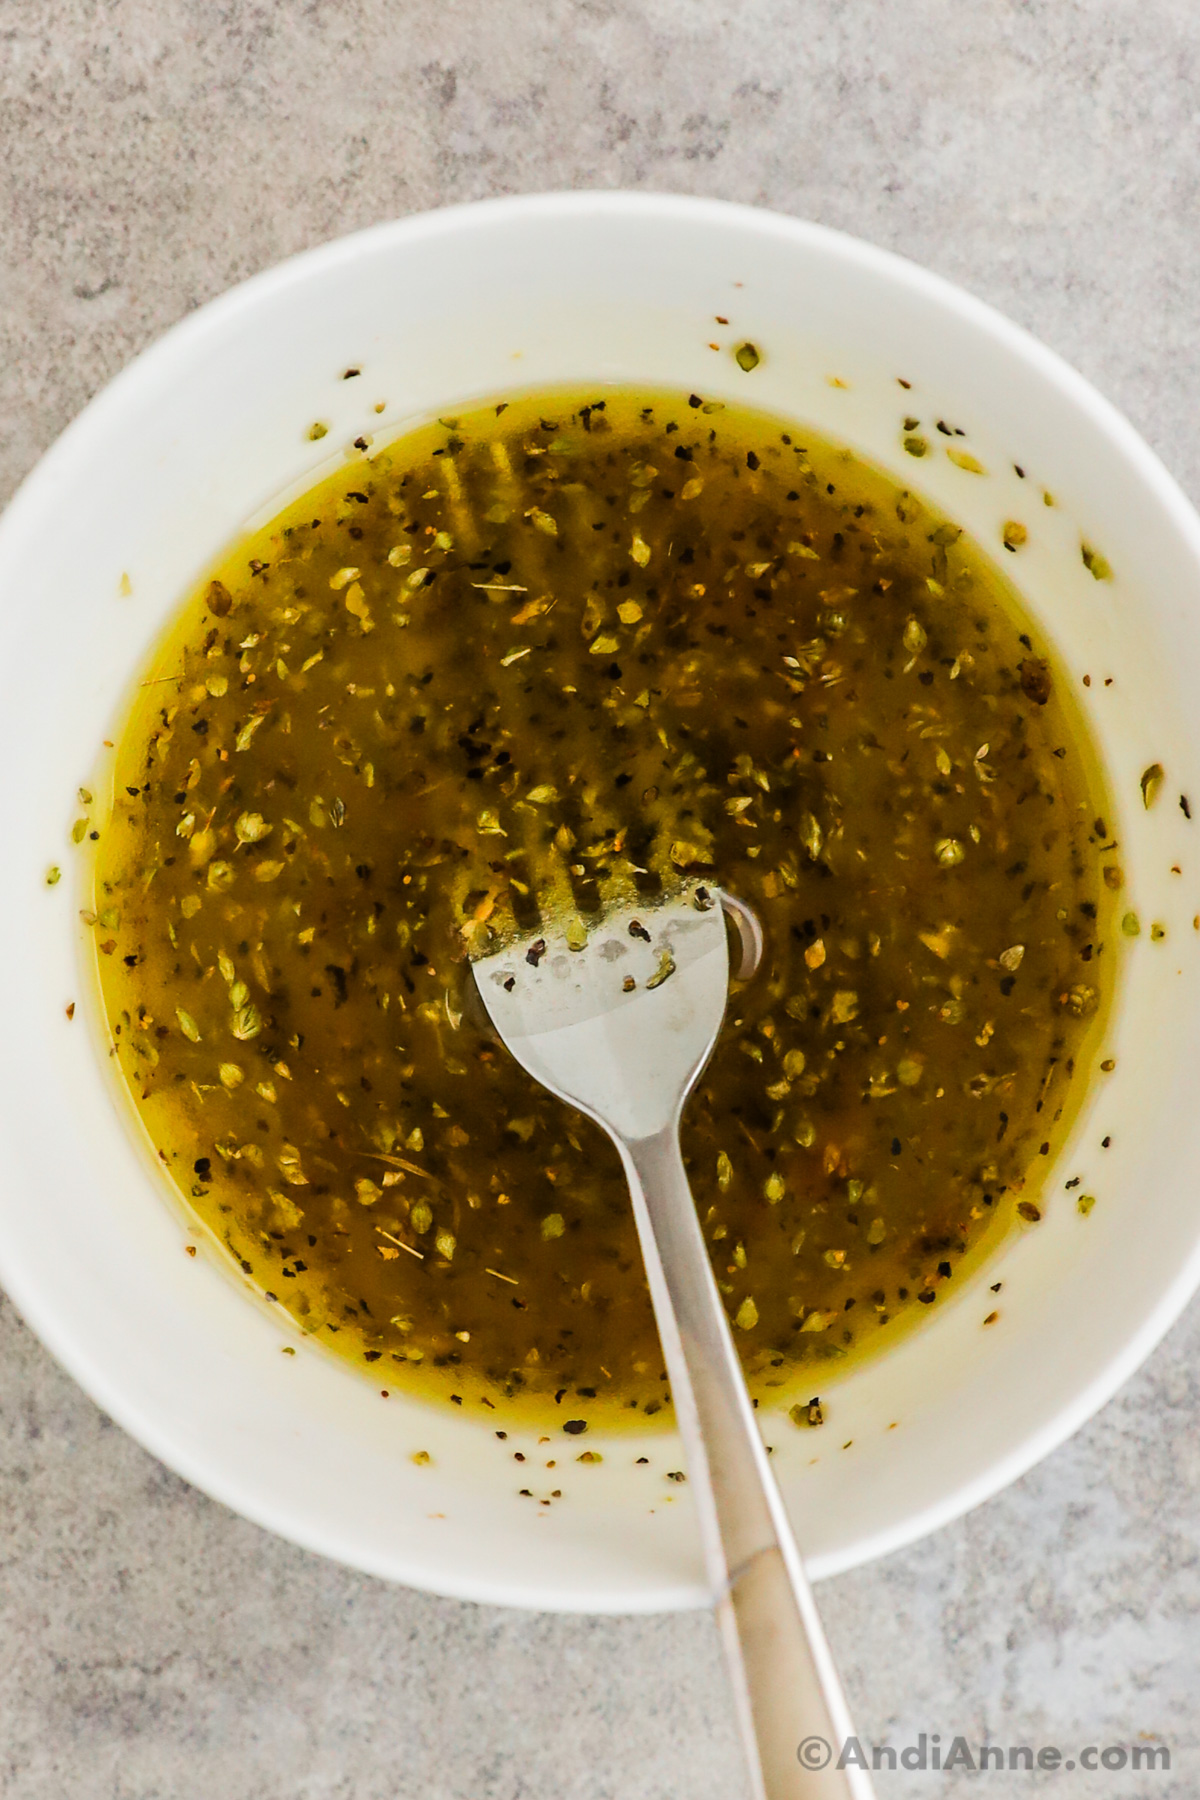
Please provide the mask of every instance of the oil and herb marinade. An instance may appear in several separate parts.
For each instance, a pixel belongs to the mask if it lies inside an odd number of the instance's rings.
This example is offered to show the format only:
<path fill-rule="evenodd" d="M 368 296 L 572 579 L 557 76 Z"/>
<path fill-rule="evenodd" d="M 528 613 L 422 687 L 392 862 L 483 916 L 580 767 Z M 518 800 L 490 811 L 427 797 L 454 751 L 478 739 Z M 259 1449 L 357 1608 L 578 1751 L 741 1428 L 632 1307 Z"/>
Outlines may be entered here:
<path fill-rule="evenodd" d="M 813 1384 L 813 1365 L 870 1348 L 934 1304 L 985 1242 L 1039 1213 L 1038 1179 L 1085 1082 L 1110 973 L 1100 778 L 1045 652 L 991 560 L 908 491 L 797 426 L 688 395 L 614 391 L 519 398 L 436 423 L 344 465 L 232 553 L 181 612 L 141 685 L 114 756 L 112 808 L 96 850 L 93 925 L 102 1004 L 118 1063 L 149 1136 L 193 1214 L 304 1331 L 392 1382 L 468 1404 L 610 1423 L 662 1411 L 665 1379 L 621 1167 L 601 1132 L 538 1089 L 493 1039 L 471 994 L 470 960 L 551 912 L 581 941 L 608 904 L 703 875 L 757 908 L 768 944 L 761 972 L 732 993 L 725 1030 L 685 1120 L 685 1154 L 716 1274 L 755 1392 Z"/>

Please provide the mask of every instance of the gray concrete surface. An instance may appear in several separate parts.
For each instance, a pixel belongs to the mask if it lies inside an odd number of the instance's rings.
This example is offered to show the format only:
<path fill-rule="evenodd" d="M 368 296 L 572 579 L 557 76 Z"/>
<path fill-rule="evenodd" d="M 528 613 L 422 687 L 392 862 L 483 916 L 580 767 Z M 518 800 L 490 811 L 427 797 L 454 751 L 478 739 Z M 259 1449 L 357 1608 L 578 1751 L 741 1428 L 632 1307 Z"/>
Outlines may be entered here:
<path fill-rule="evenodd" d="M 1192 492 L 1200 496 L 1200 87 L 1200 15 L 1188 0 L 436 0 L 3 0 L 0 20 L 0 491 L 7 492 L 93 391 L 171 321 L 241 277 L 324 237 L 417 208 L 499 192 L 576 185 L 664 187 L 755 201 L 845 227 L 927 263 L 992 301 L 1052 343 L 1123 406 Z M 0 1305 L 0 1794 L 7 1800 L 562 1800 L 733 1800 L 738 1779 L 713 1633 L 706 1617 L 599 1622 L 486 1611 L 386 1588 L 282 1545 L 199 1497 L 111 1427 Z M 1191 1799 L 1200 1788 L 1200 1383 L 1200 1311 L 1194 1308 L 1123 1395 L 1070 1445 L 1004 1496 L 928 1542 L 821 1590 L 864 1736 L 906 1745 L 921 1731 L 1076 1749 L 1149 1737 L 1170 1744 L 1174 1772 L 964 1776 L 902 1771 L 879 1781 L 884 1800 L 979 1793 L 1005 1800 L 1051 1788 L 1081 1800 Z"/>

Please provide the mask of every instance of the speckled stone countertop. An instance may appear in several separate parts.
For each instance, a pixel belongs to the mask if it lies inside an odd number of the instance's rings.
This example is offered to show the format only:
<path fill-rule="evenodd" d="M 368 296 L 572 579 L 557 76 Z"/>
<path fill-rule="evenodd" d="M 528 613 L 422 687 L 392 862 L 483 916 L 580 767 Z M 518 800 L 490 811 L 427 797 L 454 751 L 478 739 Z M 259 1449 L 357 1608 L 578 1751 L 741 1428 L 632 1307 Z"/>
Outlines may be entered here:
<path fill-rule="evenodd" d="M 946 273 L 1038 333 L 1123 407 L 1195 497 L 1200 493 L 1200 23 L 1192 0 L 638 0 L 215 0 L 12 0 L 0 13 L 0 491 L 7 493 L 89 396 L 160 330 L 231 283 L 303 246 L 411 210 L 500 192 L 591 185 L 672 189 L 749 200 L 846 228 Z M 0 1303 L 0 1793 L 8 1800 L 669 1800 L 730 1800 L 742 1791 L 714 1631 L 706 1615 L 601 1621 L 484 1610 L 388 1588 L 282 1544 L 192 1491 L 111 1426 Z M 904 1769 L 878 1778 L 882 1799 L 982 1793 L 1005 1800 L 1050 1787 L 1077 1800 L 1191 1800 L 1200 1788 L 1200 1312 L 1194 1306 L 1137 1379 L 1074 1441 L 1000 1498 L 906 1553 L 823 1586 L 819 1595 L 864 1738 L 910 1745 L 920 1732 L 1075 1749 L 1148 1739 L 1170 1745 L 1173 1772 L 948 1775 Z"/>

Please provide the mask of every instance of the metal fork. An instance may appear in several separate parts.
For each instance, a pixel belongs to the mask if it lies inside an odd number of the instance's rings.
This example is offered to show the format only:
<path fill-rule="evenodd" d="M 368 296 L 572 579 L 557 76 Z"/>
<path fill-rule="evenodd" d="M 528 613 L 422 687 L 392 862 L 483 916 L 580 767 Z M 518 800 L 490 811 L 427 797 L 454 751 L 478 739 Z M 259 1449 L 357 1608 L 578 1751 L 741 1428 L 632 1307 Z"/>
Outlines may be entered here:
<path fill-rule="evenodd" d="M 852 1730 L 847 1705 L 755 1419 L 690 1192 L 678 1140 L 683 1107 L 714 1046 L 726 1008 L 730 962 L 725 914 L 716 891 L 694 883 L 681 895 L 652 909 L 627 907 L 609 912 L 581 949 L 571 949 L 564 934 L 548 930 L 474 963 L 479 994 L 505 1046 L 537 1081 L 604 1127 L 620 1153 L 630 1190 L 686 1461 L 755 1800 L 872 1800 L 872 1785 L 860 1766 L 837 1767 Z"/>

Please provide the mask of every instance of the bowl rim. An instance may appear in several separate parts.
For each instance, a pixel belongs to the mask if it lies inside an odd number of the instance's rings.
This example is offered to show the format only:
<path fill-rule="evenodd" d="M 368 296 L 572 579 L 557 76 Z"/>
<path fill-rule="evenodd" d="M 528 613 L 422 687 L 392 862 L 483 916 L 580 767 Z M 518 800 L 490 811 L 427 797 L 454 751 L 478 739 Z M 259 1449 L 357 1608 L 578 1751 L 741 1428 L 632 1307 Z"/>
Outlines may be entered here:
<path fill-rule="evenodd" d="M 1200 518 L 1177 482 L 1124 415 L 1058 354 L 985 301 L 908 259 L 834 228 L 742 203 L 673 193 L 584 189 L 504 196 L 438 208 L 370 226 L 305 250 L 238 283 L 184 317 L 144 348 L 92 398 L 24 477 L 0 518 L 0 566 L 55 494 L 72 464 L 105 440 L 130 409 L 169 391 L 175 365 L 261 303 L 362 258 L 378 247 L 412 246 L 488 224 L 573 217 L 685 220 L 807 247 L 901 288 L 933 308 L 950 314 L 1019 359 L 1070 404 L 1151 490 L 1200 570 Z M 813 1560 L 816 1578 L 839 1573 L 910 1544 L 995 1495 L 1062 1444 L 1116 1394 L 1175 1322 L 1200 1284 L 1200 1240 L 1157 1299 L 1068 1403 L 974 1478 L 845 1551 Z M 32 1330 L 81 1387 L 139 1443 L 205 1493 L 266 1529 L 341 1562 L 350 1558 L 318 1532 L 294 1529 L 241 1490 L 236 1470 L 207 1466 L 173 1442 L 165 1424 L 150 1418 L 77 1351 L 68 1327 L 35 1278 L 28 1281 L 0 1238 L 0 1280 Z M 414 1572 L 412 1579 L 446 1597 L 551 1610 L 547 1595 L 531 1598 L 501 1576 L 490 1583 L 426 1577 Z M 613 1596 L 608 1605 L 589 1597 L 589 1610 L 617 1613 L 655 1610 L 665 1602 L 662 1591 Z M 398 1579 L 394 1568 L 372 1568 L 370 1555 L 354 1557 L 353 1564 L 387 1579 Z M 554 1610 L 577 1610 L 578 1599 L 566 1593 Z"/>

